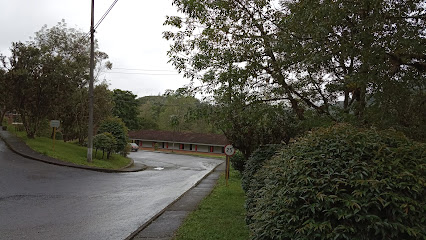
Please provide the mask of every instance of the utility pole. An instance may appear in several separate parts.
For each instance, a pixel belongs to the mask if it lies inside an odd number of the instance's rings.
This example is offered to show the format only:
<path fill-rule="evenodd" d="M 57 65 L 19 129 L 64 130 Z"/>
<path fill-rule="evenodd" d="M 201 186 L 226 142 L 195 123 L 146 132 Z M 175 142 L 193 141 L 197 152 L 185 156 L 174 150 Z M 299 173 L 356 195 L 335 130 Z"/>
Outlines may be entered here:
<path fill-rule="evenodd" d="M 89 91 L 89 113 L 88 134 L 88 142 L 87 161 L 92 163 L 93 142 L 93 103 L 94 99 L 93 95 L 94 75 L 94 21 L 94 0 L 92 0 L 91 3 L 91 22 L 90 33 L 91 37 L 90 54 L 90 70 Z"/>

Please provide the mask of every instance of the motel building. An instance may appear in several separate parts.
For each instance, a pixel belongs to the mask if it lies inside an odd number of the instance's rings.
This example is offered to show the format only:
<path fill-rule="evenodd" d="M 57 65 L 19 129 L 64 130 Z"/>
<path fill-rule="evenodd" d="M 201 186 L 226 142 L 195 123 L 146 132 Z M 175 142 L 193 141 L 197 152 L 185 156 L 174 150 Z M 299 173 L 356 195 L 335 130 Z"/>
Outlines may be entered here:
<path fill-rule="evenodd" d="M 155 149 L 155 148 L 167 150 L 176 150 L 196 152 L 211 153 L 224 153 L 224 147 L 229 144 L 229 142 L 224 135 L 216 134 L 208 134 L 184 132 L 171 132 L 167 131 L 145 130 L 141 130 L 137 131 L 129 131 L 129 138 L 132 142 L 137 143 L 140 148 L 150 148 Z"/>

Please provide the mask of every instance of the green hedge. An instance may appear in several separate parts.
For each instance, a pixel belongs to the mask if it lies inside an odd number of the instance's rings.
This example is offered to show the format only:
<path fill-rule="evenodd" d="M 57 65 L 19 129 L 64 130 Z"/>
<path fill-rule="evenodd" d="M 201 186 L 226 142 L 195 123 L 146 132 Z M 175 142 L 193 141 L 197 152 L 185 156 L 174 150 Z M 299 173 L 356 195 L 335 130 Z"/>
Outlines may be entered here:
<path fill-rule="evenodd" d="M 257 182 L 251 182 L 251 181 L 258 170 L 263 166 L 265 161 L 268 160 L 277 153 L 277 151 L 281 149 L 284 145 L 275 144 L 272 144 L 268 145 L 261 146 L 256 150 L 254 151 L 252 155 L 246 162 L 244 170 L 242 177 L 242 186 L 243 190 L 247 192 L 251 185 L 254 187 L 253 185 L 257 185 Z"/>
<path fill-rule="evenodd" d="M 265 163 L 264 167 L 258 171 L 253 180 L 263 184 L 261 188 L 248 191 L 247 198 L 255 203 L 247 208 L 252 239 L 352 239 L 426 239 L 426 145 L 410 141 L 401 134 L 391 131 L 377 131 L 373 129 L 360 129 L 347 125 L 337 125 L 329 128 L 317 130 L 285 148 L 277 155 Z"/>
<path fill-rule="evenodd" d="M 246 161 L 243 154 L 239 151 L 237 150 L 235 153 L 230 159 L 231 166 L 241 174 L 243 173 Z"/>

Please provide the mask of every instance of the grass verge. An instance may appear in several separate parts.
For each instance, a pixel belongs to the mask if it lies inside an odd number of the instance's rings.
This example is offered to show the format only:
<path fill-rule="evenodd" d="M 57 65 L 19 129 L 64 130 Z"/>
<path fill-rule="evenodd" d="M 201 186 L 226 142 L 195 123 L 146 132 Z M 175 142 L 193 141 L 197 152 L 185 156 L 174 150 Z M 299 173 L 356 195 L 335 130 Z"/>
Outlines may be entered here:
<path fill-rule="evenodd" d="M 78 145 L 74 143 L 68 142 L 64 142 L 61 140 L 55 140 L 55 148 L 53 151 L 53 143 L 52 139 L 44 137 L 37 137 L 34 139 L 30 139 L 26 136 L 25 132 L 15 132 L 12 134 L 16 134 L 20 138 L 31 148 L 35 151 L 48 156 L 67 162 L 73 163 L 79 165 L 89 166 L 102 168 L 107 169 L 119 169 L 124 167 L 130 163 L 130 159 L 129 159 L 118 154 L 113 154 L 110 159 L 106 159 L 106 153 L 104 159 L 101 159 L 102 155 L 102 151 L 98 151 L 97 157 L 94 151 L 93 156 L 93 160 L 91 163 L 87 162 L 87 148 Z"/>
<path fill-rule="evenodd" d="M 236 171 L 231 169 L 229 184 L 230 185 L 226 186 L 225 178 L 223 174 L 219 180 L 212 193 L 201 202 L 197 210 L 190 214 L 179 229 L 174 239 L 175 240 L 197 240 L 201 239 L 206 240 L 212 239 L 219 240 L 245 240 L 249 238 L 249 234 L 248 229 L 245 223 L 245 216 L 246 212 L 244 208 L 244 204 L 245 198 L 244 193 L 241 187 L 241 175 Z"/>

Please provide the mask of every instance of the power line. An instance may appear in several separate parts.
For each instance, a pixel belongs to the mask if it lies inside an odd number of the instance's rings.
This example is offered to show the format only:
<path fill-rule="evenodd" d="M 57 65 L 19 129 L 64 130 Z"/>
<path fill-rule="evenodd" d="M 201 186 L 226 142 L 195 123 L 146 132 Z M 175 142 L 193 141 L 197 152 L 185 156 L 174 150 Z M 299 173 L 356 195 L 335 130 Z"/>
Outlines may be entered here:
<path fill-rule="evenodd" d="M 151 73 L 145 73 L 129 72 L 110 72 L 105 71 L 104 73 L 110 74 L 108 73 L 115 74 L 128 74 L 143 75 L 156 75 L 163 76 L 180 75 L 178 74 L 171 74 L 157 73 L 159 74 Z"/>
<path fill-rule="evenodd" d="M 97 28 L 102 22 L 112 9 L 118 1 L 119 0 L 115 0 L 111 5 L 109 8 L 104 14 L 99 21 L 95 24 L 94 29 L 98 29 Z"/>
<path fill-rule="evenodd" d="M 111 69 L 115 70 L 113 69 L 122 70 L 137 71 L 145 71 L 160 72 L 174 72 L 176 71 L 170 70 L 159 70 L 147 69 L 143 69 L 127 68 L 116 68 L 114 67 Z"/>
<path fill-rule="evenodd" d="M 98 21 L 95 25 L 94 24 L 93 30 L 96 30 L 98 26 L 99 26 L 109 13 L 118 1 L 119 0 L 114 0 L 114 1 L 108 9 Z M 90 35 L 90 30 L 85 36 L 85 38 L 89 37 Z"/>

